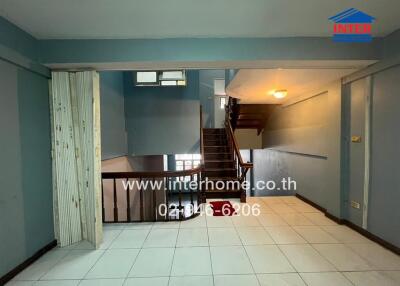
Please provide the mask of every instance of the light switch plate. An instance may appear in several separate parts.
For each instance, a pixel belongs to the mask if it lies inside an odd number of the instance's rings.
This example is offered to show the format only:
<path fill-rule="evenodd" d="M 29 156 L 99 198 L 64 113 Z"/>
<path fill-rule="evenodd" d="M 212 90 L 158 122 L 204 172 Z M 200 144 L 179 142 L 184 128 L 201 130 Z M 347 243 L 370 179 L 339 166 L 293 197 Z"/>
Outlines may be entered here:
<path fill-rule="evenodd" d="M 351 205 L 353 208 L 360 209 L 360 203 L 353 201 L 351 201 Z"/>

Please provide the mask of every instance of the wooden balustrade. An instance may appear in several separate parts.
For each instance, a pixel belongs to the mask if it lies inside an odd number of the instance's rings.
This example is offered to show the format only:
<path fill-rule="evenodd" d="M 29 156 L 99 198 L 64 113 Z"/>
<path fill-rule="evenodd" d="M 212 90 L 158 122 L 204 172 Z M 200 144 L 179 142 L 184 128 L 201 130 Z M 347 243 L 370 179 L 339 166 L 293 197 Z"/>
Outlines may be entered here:
<path fill-rule="evenodd" d="M 189 170 L 177 171 L 141 172 L 102 172 L 102 204 L 103 222 L 142 222 L 150 220 L 154 221 L 175 219 L 180 220 L 188 219 L 197 215 L 202 198 L 201 187 L 201 175 L 204 164 L 204 146 L 202 106 L 200 106 L 200 125 L 199 129 L 200 141 L 201 162 L 200 166 Z M 112 201 L 112 219 L 107 219 L 105 201 Z M 120 216 L 120 211 L 118 205 L 123 204 L 121 200 L 125 200 L 126 206 L 126 214 L 123 220 Z M 106 188 L 111 180 L 113 188 L 108 193 L 112 194 L 112 200 L 106 200 Z M 166 215 L 160 215 L 160 205 L 163 205 L 166 210 Z M 137 207 L 139 210 L 139 216 L 135 218 L 134 213 Z M 190 188 L 191 182 L 196 182 L 196 189 Z M 125 188 L 130 182 L 136 189 Z M 156 186 L 155 182 L 161 185 L 161 189 L 153 188 Z M 135 200 L 135 193 L 139 193 L 139 198 Z M 145 212 L 150 210 L 153 212 L 151 216 Z M 146 196 L 150 196 L 152 201 L 146 200 Z M 118 188 L 118 182 L 121 188 Z M 143 189 L 146 184 L 147 188 Z M 125 181 L 125 186 L 122 185 Z"/>
<path fill-rule="evenodd" d="M 228 143 L 233 153 L 233 158 L 236 168 L 237 173 L 237 177 L 241 183 L 246 179 L 246 175 L 249 169 L 253 168 L 253 163 L 247 162 L 247 163 L 243 161 L 238 144 L 234 135 L 234 129 L 231 123 L 236 121 L 237 113 L 237 100 L 231 97 L 229 97 L 227 106 L 226 107 L 225 125 L 226 131 L 228 138 Z"/>
<path fill-rule="evenodd" d="M 200 183 L 201 166 L 190 170 L 178 171 L 146 172 L 106 172 L 102 173 L 102 192 L 103 222 L 133 222 L 156 221 L 183 220 L 197 215 L 201 200 Z M 112 219 L 107 219 L 105 201 L 112 202 L 113 206 Z M 126 206 L 124 220 L 119 216 L 120 212 L 119 205 L 123 204 L 121 200 L 125 200 Z M 108 194 L 112 194 L 112 200 L 106 200 L 106 190 L 107 182 L 111 182 L 112 190 L 108 189 Z M 135 217 L 133 213 L 137 207 L 139 216 Z M 163 215 L 160 212 L 160 206 L 164 207 Z M 147 199 L 146 205 L 145 198 L 149 196 L 151 200 Z M 134 199 L 139 196 L 137 200 Z"/>
<path fill-rule="evenodd" d="M 102 194 L 103 222 L 133 222 L 156 221 L 181 220 L 191 218 L 197 215 L 199 210 L 200 204 L 205 201 L 206 195 L 206 190 L 202 190 L 202 180 L 205 172 L 204 157 L 204 137 L 202 112 L 202 108 L 200 105 L 200 143 L 201 161 L 200 166 L 190 170 L 176 171 L 144 172 L 106 172 L 102 173 Z M 237 178 L 241 183 L 246 179 L 246 175 L 249 169 L 253 167 L 253 163 L 244 163 L 239 148 L 234 135 L 234 130 L 231 124 L 231 116 L 234 111 L 234 100 L 230 98 L 226 111 L 225 127 L 227 136 L 228 146 L 233 158 L 236 171 Z M 112 210 L 112 215 L 111 219 L 107 215 L 106 208 Z M 119 206 L 123 205 L 122 201 L 126 202 L 125 210 L 121 211 Z M 112 202 L 112 206 L 105 206 L 105 202 Z M 106 200 L 106 194 L 113 197 Z M 164 206 L 164 212 L 161 212 L 160 206 Z M 194 190 L 192 182 L 196 182 Z M 106 190 L 109 185 L 111 189 Z M 132 189 L 129 183 L 133 186 Z"/>

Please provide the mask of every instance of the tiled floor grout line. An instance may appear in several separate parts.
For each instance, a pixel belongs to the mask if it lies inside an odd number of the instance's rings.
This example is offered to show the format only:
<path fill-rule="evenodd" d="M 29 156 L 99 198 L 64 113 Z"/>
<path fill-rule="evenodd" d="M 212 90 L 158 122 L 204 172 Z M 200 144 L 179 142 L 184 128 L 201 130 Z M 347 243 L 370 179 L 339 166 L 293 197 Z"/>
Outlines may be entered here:
<path fill-rule="evenodd" d="M 281 253 L 286 259 L 288 262 L 296 272 L 298 276 L 303 281 L 305 285 L 309 285 L 308 284 L 304 279 L 301 274 L 297 269 L 292 263 L 285 253 L 283 251 L 279 245 L 280 244 L 276 244 L 277 247 Z M 296 230 L 281 216 L 277 212 L 277 215 L 283 219 L 288 225 L 290 227 L 304 239 L 305 242 L 306 240 L 306 244 L 310 244 L 308 242 L 300 233 L 296 232 Z M 271 235 L 272 239 L 274 238 Z M 276 242 L 275 239 L 274 241 Z"/>
<path fill-rule="evenodd" d="M 343 242 L 338 240 L 338 243 L 328 243 L 342 245 L 350 250 L 374 268 L 370 270 L 361 270 L 341 271 L 313 245 L 326 244 L 326 243 L 311 243 L 294 227 L 303 225 L 297 225 L 295 220 L 293 225 L 289 224 L 289 220 L 285 219 L 285 214 L 296 214 L 306 218 L 311 222 L 313 226 L 335 238 L 332 234 L 322 228 L 325 225 L 320 225 L 309 219 L 305 216 L 303 212 L 293 208 L 297 212 L 287 212 L 276 211 L 277 208 L 272 209 L 271 207 L 260 200 L 266 206 L 273 212 L 271 213 L 262 213 L 259 215 L 264 215 L 273 214 L 283 220 L 292 231 L 304 239 L 305 243 L 298 243 L 278 244 L 276 240 L 272 237 L 266 228 L 261 222 L 259 216 L 255 216 L 260 226 L 253 226 L 251 221 L 239 221 L 239 225 L 235 224 L 230 217 L 232 225 L 226 226 L 224 221 L 223 226 L 217 226 L 217 228 L 234 228 L 241 244 L 239 245 L 244 249 L 247 258 L 252 268 L 253 274 L 256 278 L 259 285 L 261 285 L 260 279 L 254 268 L 254 266 L 247 251 L 244 239 L 240 236 L 239 231 L 240 227 L 247 228 L 252 228 L 261 227 L 271 238 L 274 244 L 254 244 L 258 246 L 274 245 L 285 258 L 292 267 L 295 272 L 284 272 L 287 273 L 296 273 L 305 284 L 308 285 L 301 274 L 308 273 L 313 273 L 317 274 L 326 273 L 338 273 L 347 281 L 352 285 L 356 285 L 344 273 L 363 272 L 368 273 L 373 271 L 382 272 L 399 272 L 395 269 L 391 270 L 377 270 L 378 268 L 371 264 L 368 259 L 354 251 Z M 294 266 L 282 249 L 283 245 L 309 245 L 313 251 L 314 251 L 330 265 L 336 270 L 334 271 L 325 271 L 299 272 Z M 138 230 L 142 228 L 128 228 L 128 226 L 122 226 L 122 228 L 116 228 L 119 232 L 110 242 L 106 248 L 102 249 L 103 253 L 99 256 L 91 267 L 81 279 L 62 279 L 56 281 L 68 280 L 77 280 L 79 285 L 83 283 L 88 274 L 99 261 L 105 255 L 107 251 L 112 250 L 111 247 L 122 234 L 126 230 Z M 147 234 L 125 278 L 101 278 L 104 279 L 123 279 L 123 285 L 126 285 L 129 275 L 133 268 L 141 252 L 146 241 L 153 230 L 160 229 L 176 229 L 175 227 L 169 228 L 157 228 L 155 224 L 151 224 L 146 230 L 148 230 Z M 209 222 L 205 216 L 205 222 L 212 279 L 212 284 L 215 285 L 215 275 L 213 269 L 209 231 L 214 228 L 209 226 Z M 65 249 L 65 253 L 48 269 L 36 280 L 30 280 L 30 282 L 39 281 L 74 250 L 90 250 L 88 249 Z M 169 274 L 168 279 L 168 286 L 171 282 L 172 272 L 178 246 L 178 241 L 181 231 L 181 224 L 179 224 L 175 242 Z M 182 229 L 203 229 L 202 225 L 199 226 L 195 224 L 195 226 L 190 226 Z M 285 201 L 274 203 L 293 207 Z M 178 275 L 178 277 L 195 276 L 209 276 L 207 275 Z M 350 242 L 347 244 L 365 244 L 361 242 Z M 285 274 L 281 272 L 276 273 L 259 273 L 262 274 Z M 144 276 L 150 279 L 158 276 Z M 232 244 L 219 246 L 219 247 L 228 246 L 235 246 Z M 239 276 L 248 274 L 230 274 Z M 181 246 L 191 248 L 198 246 Z M 98 278 L 88 280 L 97 280 Z M 48 281 L 54 281 L 56 280 L 45 280 Z M 228 274 L 220 274 L 223 276 Z M 253 243 L 248 245 L 253 246 Z M 138 276 L 133 278 L 140 278 Z"/>
<path fill-rule="evenodd" d="M 177 245 L 178 240 L 181 227 L 182 222 L 180 222 L 177 235 L 175 241 L 174 252 L 172 256 L 172 258 L 169 274 L 167 286 L 170 284 L 171 276 L 174 263 L 175 256 Z"/>
<path fill-rule="evenodd" d="M 286 258 L 289 262 L 291 264 L 290 260 L 289 259 L 285 254 L 281 248 L 280 245 L 301 245 L 305 244 L 310 246 L 313 249 L 325 260 L 330 264 L 338 271 L 338 269 L 329 261 L 313 247 L 310 242 L 293 228 L 294 227 L 288 224 L 289 227 L 296 233 L 301 237 L 302 237 L 305 242 L 305 243 L 283 244 L 277 244 L 278 247 L 282 253 Z M 299 273 L 297 269 L 292 265 L 297 272 L 298 273 Z M 278 213 L 278 217 L 279 215 L 283 220 L 283 216 L 282 218 Z M 300 273 L 299 275 L 301 276 Z"/>
<path fill-rule="evenodd" d="M 39 281 L 49 272 L 63 259 L 72 251 L 70 250 L 66 250 L 66 254 L 61 257 L 61 258 L 57 260 L 57 262 L 46 271 L 45 272 L 45 273 L 40 276 L 37 280 L 33 280 L 35 281 Z M 62 248 L 59 249 L 62 250 Z"/>
<path fill-rule="evenodd" d="M 296 268 L 285 254 L 276 242 L 273 237 L 269 234 L 272 239 L 275 243 L 275 245 L 282 255 L 284 256 L 287 261 L 296 272 L 295 272 L 302 281 L 303 281 L 305 285 L 308 285 L 301 275 L 300 274 Z M 287 221 L 278 214 L 276 214 L 280 217 L 287 223 L 288 223 Z M 268 233 L 269 233 L 267 229 L 263 226 L 264 230 Z M 257 274 L 257 278 L 258 280 L 258 276 Z M 306 240 L 305 240 L 306 242 L 308 241 Z M 288 225 L 290 226 L 289 223 Z M 261 285 L 260 281 L 259 282 Z"/>
<path fill-rule="evenodd" d="M 79 284 L 78 282 L 78 286 L 80 284 L 82 280 L 84 280 L 88 274 L 95 266 L 110 248 L 115 239 L 121 235 L 124 229 L 124 227 L 120 232 L 112 241 L 109 246 L 105 249 L 101 249 L 104 252 L 98 257 L 98 258 L 95 262 L 89 269 L 83 277 L 82 279 L 81 277 Z M 96 251 L 99 250 L 101 250 L 100 249 L 96 249 Z"/>
<path fill-rule="evenodd" d="M 296 272 L 297 274 L 304 283 L 306 285 L 308 285 L 301 275 L 301 272 L 299 272 L 286 255 L 281 248 L 280 245 L 297 245 L 295 244 L 278 244 L 276 240 L 271 236 L 271 237 L 276 243 L 277 248 L 278 248 L 281 253 Z M 283 213 L 279 213 L 275 211 L 272 209 L 275 213 L 277 215 L 287 223 L 287 226 L 300 236 L 306 243 L 299 244 L 299 245 L 303 245 L 304 244 L 309 245 L 314 249 L 307 239 L 298 232 L 296 230 L 281 214 L 285 214 Z M 337 269 L 335 266 L 317 251 L 321 256 L 321 257 L 334 267 L 336 269 Z M 299 214 L 305 217 L 303 214 L 294 209 L 296 212 L 292 213 L 295 214 Z M 289 207 L 291 207 L 285 202 L 283 203 Z M 314 223 L 310 221 L 314 226 L 315 224 Z M 314 272 L 317 273 L 322 273 L 320 272 Z M 266 231 L 268 232 L 267 228 Z M 348 280 L 347 277 L 346 280 Z"/>
<path fill-rule="evenodd" d="M 305 285 L 308 285 L 301 275 L 297 269 L 290 260 L 280 247 L 278 244 L 276 245 L 281 254 L 282 254 L 291 266 L 296 272 L 298 276 L 303 281 Z M 283 219 L 279 214 L 277 215 Z M 303 238 L 307 243 L 308 241 Z M 284 220 L 286 223 L 288 222 L 284 219 Z M 289 223 L 288 225 L 290 226 Z"/>
<path fill-rule="evenodd" d="M 122 285 L 125 286 L 127 282 L 128 278 L 129 280 L 129 275 L 133 268 L 143 248 L 143 246 L 145 242 L 150 234 L 154 226 L 154 223 L 150 229 L 149 229 L 145 239 L 143 241 L 142 245 L 135 258 L 132 265 L 131 266 L 124 280 Z"/>
<path fill-rule="evenodd" d="M 211 272 L 213 284 L 213 286 L 215 286 L 215 280 L 213 266 L 211 252 L 211 247 L 209 234 L 209 230 L 207 216 L 208 215 L 204 214 L 206 217 L 205 216 L 206 224 L 207 234 L 208 244 L 209 258 L 210 260 Z"/>
<path fill-rule="evenodd" d="M 233 225 L 233 229 L 234 227 L 235 231 L 239 238 L 242 244 L 243 245 L 241 245 L 244 250 L 246 254 L 246 256 L 252 268 L 253 272 L 253 273 L 255 276 L 257 280 L 258 285 L 261 286 L 261 284 L 257 274 L 255 270 L 254 266 L 246 249 L 245 245 L 244 245 L 242 240 L 237 229 L 237 227 L 234 223 Z M 257 220 L 258 222 L 258 219 Z"/>
<path fill-rule="evenodd" d="M 353 285 L 354 285 L 346 276 L 342 274 L 338 268 L 333 264 L 314 247 L 313 246 L 308 240 L 292 226 L 290 227 L 303 238 L 307 243 L 313 249 L 323 258 L 336 269 L 339 274 L 341 275 L 348 281 Z M 300 277 L 306 285 L 308 285 L 301 275 L 301 273 L 297 272 Z M 326 231 L 321 228 L 321 227 L 316 225 L 312 222 L 314 226 L 316 226 L 324 232 Z M 283 252 L 279 246 L 280 251 L 283 253 L 288 260 L 290 264 L 291 263 L 290 261 Z M 322 272 L 315 272 L 318 273 L 324 273 Z M 328 235 L 330 235 L 329 232 Z M 293 264 L 292 266 L 294 267 Z M 297 270 L 296 267 L 295 269 Z"/>

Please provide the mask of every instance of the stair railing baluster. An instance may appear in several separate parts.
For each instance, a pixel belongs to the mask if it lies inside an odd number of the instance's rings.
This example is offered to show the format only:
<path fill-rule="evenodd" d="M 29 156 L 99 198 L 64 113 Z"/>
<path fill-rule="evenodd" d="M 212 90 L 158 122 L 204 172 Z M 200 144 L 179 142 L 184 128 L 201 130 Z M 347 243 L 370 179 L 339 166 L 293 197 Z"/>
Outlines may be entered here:
<path fill-rule="evenodd" d="M 152 190 L 153 201 L 154 217 L 154 221 L 157 221 L 158 216 L 157 205 L 157 188 L 155 188 L 153 189 Z M 155 178 L 152 178 L 152 186 L 154 187 L 155 185 Z"/>
<path fill-rule="evenodd" d="M 101 181 L 101 185 L 102 199 L 102 221 L 104 224 L 105 220 L 105 207 L 104 202 L 105 200 L 103 180 L 104 180 L 102 177 Z"/>
<path fill-rule="evenodd" d="M 131 221 L 131 217 L 130 200 L 130 193 L 129 178 L 127 178 L 126 181 L 127 182 L 126 187 L 127 187 L 126 192 L 127 208 L 127 221 L 129 222 Z"/>
<path fill-rule="evenodd" d="M 143 222 L 144 220 L 144 208 L 143 191 L 141 185 L 142 178 L 140 177 L 139 176 L 139 181 L 137 182 L 139 182 L 138 186 L 139 190 L 140 202 L 140 221 Z"/>
<path fill-rule="evenodd" d="M 113 193 L 114 209 L 114 222 L 118 222 L 118 215 L 117 198 L 117 193 L 116 182 L 116 178 L 114 178 L 113 181 Z"/>
<path fill-rule="evenodd" d="M 194 181 L 193 178 L 193 174 L 191 174 L 190 177 L 190 182 L 189 186 L 190 194 L 190 201 L 193 208 L 194 206 L 193 191 L 192 187 L 190 186 L 192 186 L 191 182 Z"/>
<path fill-rule="evenodd" d="M 179 184 L 178 193 L 178 219 L 181 220 L 182 218 L 181 209 L 182 211 L 182 189 L 181 191 L 182 184 Z"/>

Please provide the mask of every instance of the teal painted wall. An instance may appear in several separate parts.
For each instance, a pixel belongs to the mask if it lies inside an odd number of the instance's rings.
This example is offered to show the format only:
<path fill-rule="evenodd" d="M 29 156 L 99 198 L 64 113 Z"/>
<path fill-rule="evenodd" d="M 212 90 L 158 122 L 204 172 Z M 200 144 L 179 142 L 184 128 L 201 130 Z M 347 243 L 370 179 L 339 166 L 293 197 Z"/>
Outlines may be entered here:
<path fill-rule="evenodd" d="M 367 228 L 370 232 L 395 245 L 400 248 L 400 212 L 398 205 L 400 198 L 400 183 L 398 163 L 400 159 L 400 136 L 398 130 L 398 124 L 400 120 L 398 109 L 400 105 L 400 66 L 398 65 L 377 72 L 371 75 L 372 90 L 371 99 L 371 127 L 370 178 L 370 185 L 368 201 Z M 357 225 L 361 226 L 363 220 L 362 207 L 358 209 L 352 208 L 349 203 L 351 200 L 358 201 L 363 207 L 364 193 L 364 155 L 365 101 L 368 94 L 368 86 L 365 78 L 361 78 L 346 85 L 346 95 L 349 103 L 347 119 L 348 139 L 352 135 L 362 135 L 362 143 L 348 143 L 347 149 L 348 165 L 344 167 L 343 172 L 347 175 L 344 187 L 345 195 L 348 199 L 348 202 L 344 202 L 345 218 Z M 354 128 L 354 122 L 359 125 L 357 129 Z"/>
<path fill-rule="evenodd" d="M 255 180 L 273 180 L 278 183 L 285 177 L 290 177 L 297 181 L 297 193 L 307 198 L 325 208 L 333 215 L 340 217 L 341 213 L 341 175 L 340 171 L 341 133 L 341 85 L 338 81 L 323 88 L 318 92 L 308 95 L 313 96 L 307 99 L 288 106 L 276 108 L 266 124 L 263 134 L 263 150 L 255 150 L 254 155 L 255 166 L 254 171 Z M 288 192 L 265 193 L 260 191 L 256 192 L 260 195 L 277 195 L 288 194 Z"/>
<path fill-rule="evenodd" d="M 383 71 L 373 76 L 372 107 L 372 117 L 371 166 L 371 176 L 369 200 L 368 223 L 368 230 L 400 248 L 400 211 L 398 204 L 400 201 L 400 182 L 399 171 L 400 153 L 399 149 L 400 143 L 400 135 L 399 131 L 400 114 L 398 109 L 400 105 L 400 66 L 399 65 Z"/>
<path fill-rule="evenodd" d="M 123 72 L 100 72 L 100 87 L 101 109 L 101 133 L 102 155 L 102 160 L 123 156 L 127 155 L 127 136 L 125 128 L 124 97 L 124 91 Z"/>
<path fill-rule="evenodd" d="M 0 45 L 1 45 L 25 57 L 29 58 L 36 61 L 39 57 L 39 48 L 38 50 L 39 45 L 37 40 L 32 36 L 22 30 L 5 19 L 0 16 Z"/>
<path fill-rule="evenodd" d="M 124 72 L 125 111 L 127 136 L 128 140 L 128 151 L 129 155 L 153 155 L 168 154 L 191 153 L 198 153 L 199 145 L 199 120 L 200 116 L 199 109 L 199 71 L 187 71 L 187 87 L 135 87 L 134 84 L 133 72 Z"/>
<path fill-rule="evenodd" d="M 54 240 L 52 204 L 52 189 L 49 105 L 48 82 L 47 78 L 41 76 L 7 62 L 0 60 L 0 85 L 2 89 L 0 96 L 0 131 L 2 135 L 0 142 L 0 231 L 0 277 L 34 254 L 38 250 Z"/>
<path fill-rule="evenodd" d="M 50 73 L 48 69 L 40 64 L 39 61 L 41 51 L 39 41 L 37 40 L 29 34 L 22 30 L 5 19 L 0 16 L 0 59 L 9 62 L 37 73 L 46 77 L 50 77 Z"/>
<path fill-rule="evenodd" d="M 203 117 L 203 127 L 214 128 L 215 122 L 215 111 L 214 96 L 215 98 L 214 89 L 214 79 L 225 79 L 225 70 L 199 70 L 199 90 L 200 104 L 202 105 Z"/>
<path fill-rule="evenodd" d="M 400 48 L 400 29 L 398 29 L 384 38 L 383 44 L 383 58 L 385 59 L 392 60 L 396 57 L 399 57 L 400 53 L 399 46 Z"/>

